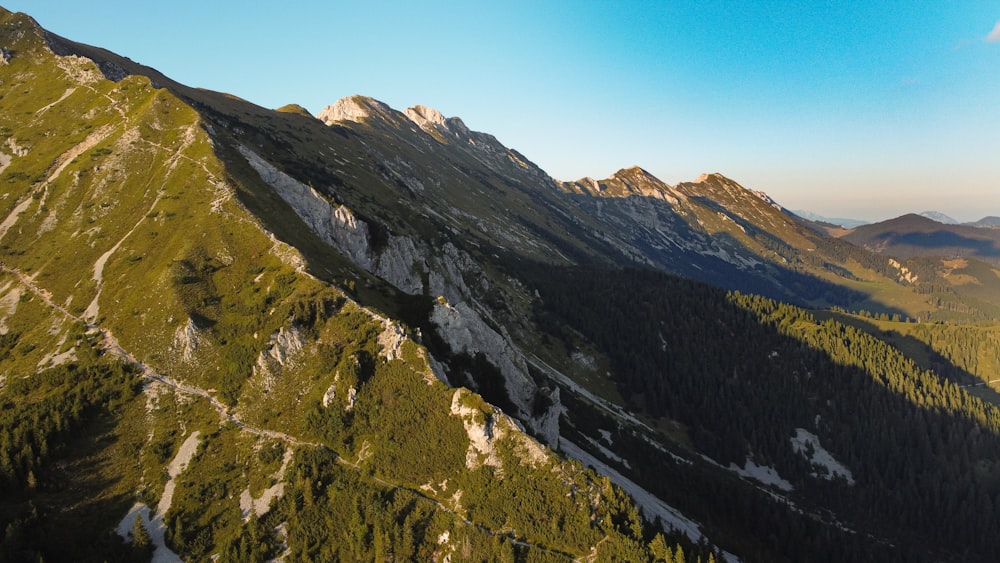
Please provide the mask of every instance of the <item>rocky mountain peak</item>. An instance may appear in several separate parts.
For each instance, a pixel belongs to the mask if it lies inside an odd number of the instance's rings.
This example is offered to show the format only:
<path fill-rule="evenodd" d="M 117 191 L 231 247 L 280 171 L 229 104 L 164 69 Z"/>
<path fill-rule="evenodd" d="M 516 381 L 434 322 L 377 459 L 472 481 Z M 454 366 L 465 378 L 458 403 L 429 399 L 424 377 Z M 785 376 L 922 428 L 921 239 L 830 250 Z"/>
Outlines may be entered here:
<path fill-rule="evenodd" d="M 743 186 L 737 182 L 719 173 L 704 173 L 692 182 L 685 182 L 680 185 L 685 186 L 691 191 L 704 195 L 716 193 L 727 193 L 734 195 L 742 193 L 752 193 L 753 191 Z"/>
<path fill-rule="evenodd" d="M 764 202 L 768 206 L 784 212 L 784 208 L 764 192 L 748 188 L 729 178 L 719 173 L 703 173 L 694 182 L 686 183 L 680 185 L 688 194 L 707 196 L 722 202 L 748 201 L 742 198 L 746 195 L 751 195 Z"/>
<path fill-rule="evenodd" d="M 704 173 L 698 176 L 698 178 L 692 183 L 727 183 L 732 181 L 727 178 L 719 173 Z"/>
<path fill-rule="evenodd" d="M 950 225 L 958 224 L 959 222 L 946 214 L 936 211 L 922 211 L 919 215 L 937 222 Z"/>
<path fill-rule="evenodd" d="M 471 132 L 461 119 L 457 117 L 446 118 L 441 112 L 433 108 L 421 105 L 415 105 L 405 110 L 404 114 L 419 127 L 423 130 L 435 136 L 438 134 L 449 135 L 461 138 L 468 138 Z"/>
<path fill-rule="evenodd" d="M 683 196 L 672 187 L 639 166 L 633 166 L 619 170 L 606 179 L 599 181 L 589 177 L 585 177 L 573 182 L 565 182 L 561 184 L 563 189 L 571 192 L 587 194 L 600 197 L 617 197 L 643 196 L 668 201 L 675 205 Z"/>
<path fill-rule="evenodd" d="M 361 122 L 366 119 L 376 116 L 389 116 L 393 110 L 385 104 L 373 98 L 359 95 L 355 95 L 339 99 L 333 104 L 326 106 L 316 117 L 328 125 L 343 121 Z"/>
<path fill-rule="evenodd" d="M 433 108 L 421 105 L 416 105 L 405 109 L 404 114 L 422 128 L 429 126 L 444 126 L 445 122 L 445 118 L 441 112 Z"/>
<path fill-rule="evenodd" d="M 646 181 L 662 183 L 660 180 L 644 169 L 636 165 L 625 168 L 619 170 L 612 175 L 612 179 L 640 181 Z"/>

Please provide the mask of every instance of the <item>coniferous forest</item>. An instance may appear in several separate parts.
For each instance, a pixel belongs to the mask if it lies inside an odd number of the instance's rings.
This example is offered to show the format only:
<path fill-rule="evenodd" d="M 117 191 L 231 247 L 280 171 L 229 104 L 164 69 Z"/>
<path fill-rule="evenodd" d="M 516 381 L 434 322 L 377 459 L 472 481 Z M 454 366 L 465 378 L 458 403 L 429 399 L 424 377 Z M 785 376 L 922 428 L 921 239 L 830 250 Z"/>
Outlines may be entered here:
<path fill-rule="evenodd" d="M 656 420 L 676 422 L 684 428 L 692 446 L 723 466 L 743 466 L 746 459 L 774 468 L 794 485 L 793 503 L 833 507 L 835 513 L 865 526 L 845 533 L 817 529 L 806 519 L 788 515 L 787 528 L 753 530 L 760 502 L 730 490 L 725 498 L 709 495 L 718 504 L 702 508 L 706 520 L 726 519 L 745 510 L 736 520 L 746 523 L 746 534 L 787 534 L 788 560 L 843 560 L 847 556 L 870 560 L 935 560 L 954 552 L 990 553 L 999 547 L 995 533 L 1000 497 L 1000 410 L 937 373 L 924 369 L 885 341 L 855 327 L 829 320 L 817 321 L 808 311 L 761 297 L 729 292 L 654 271 L 565 270 L 536 277 L 539 296 L 536 318 L 552 337 L 572 349 L 581 335 L 611 360 L 617 389 L 632 406 Z M 852 470 L 853 481 L 815 479 L 815 468 L 788 444 L 798 427 L 822 436 L 822 446 Z M 642 468 L 629 453 L 621 454 L 636 467 L 634 474 L 655 488 L 658 473 L 655 459 Z M 906 540 L 888 550 L 877 538 L 891 536 Z"/>

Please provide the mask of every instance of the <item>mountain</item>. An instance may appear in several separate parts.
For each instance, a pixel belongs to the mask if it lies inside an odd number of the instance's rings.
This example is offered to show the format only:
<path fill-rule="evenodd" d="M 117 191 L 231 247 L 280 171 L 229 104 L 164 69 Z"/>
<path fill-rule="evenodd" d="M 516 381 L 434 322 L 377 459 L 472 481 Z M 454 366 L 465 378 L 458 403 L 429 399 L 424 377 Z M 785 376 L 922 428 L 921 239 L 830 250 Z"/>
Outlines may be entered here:
<path fill-rule="evenodd" d="M 766 195 L 716 173 L 672 186 L 633 166 L 602 180 L 556 181 L 518 152 L 424 105 L 399 111 L 364 95 L 337 100 L 314 117 L 293 103 L 271 111 L 228 94 L 190 88 L 126 58 L 47 33 L 26 15 L 0 11 L 0 186 L 0 494 L 1 558 L 9 560 L 158 560 L 172 554 L 197 561 L 338 560 L 928 561 L 990 558 L 1000 546 L 1000 416 L 991 382 L 1000 378 L 993 351 L 1000 341 L 995 269 L 976 260 L 942 262 L 882 256 L 816 230 Z"/>
<path fill-rule="evenodd" d="M 1000 217 L 994 216 L 987 216 L 975 222 L 965 223 L 965 225 L 970 226 L 984 228 L 996 228 L 1000 227 Z"/>
<path fill-rule="evenodd" d="M 869 223 L 868 221 L 845 218 L 830 218 L 805 210 L 793 210 L 794 214 L 810 221 L 822 223 L 844 228 L 849 229 Z"/>
<path fill-rule="evenodd" d="M 916 256 L 934 256 L 968 258 L 974 258 L 1000 265 L 1000 232 L 969 226 L 942 223 L 919 215 L 909 214 L 890 220 L 859 227 L 842 237 L 846 240 L 874 251 L 904 258 Z"/>
<path fill-rule="evenodd" d="M 918 214 L 921 216 L 943 224 L 952 225 L 959 224 L 958 221 L 943 213 L 935 211 L 925 211 Z"/>
<path fill-rule="evenodd" d="M 468 390 L 447 384 L 446 367 L 419 344 L 419 333 L 359 301 L 329 280 L 404 303 L 398 293 L 348 259 L 365 260 L 367 247 L 345 257 L 326 244 L 321 235 L 368 243 L 361 221 L 313 192 L 296 193 L 335 224 L 336 234 L 311 229 L 254 170 L 252 151 L 171 91 L 145 77 L 117 72 L 127 62 L 103 60 L 101 65 L 67 51 L 97 52 L 46 33 L 24 15 L 1 12 L 0 40 L 8 59 L 0 71 L 5 86 L 2 106 L 4 205 L 2 227 L 3 349 L 0 523 L 4 528 L 3 559 L 85 560 L 146 558 L 151 544 L 160 559 L 172 550 L 187 559 L 265 560 L 285 553 L 296 559 L 394 558 L 427 560 L 465 553 L 502 558 L 589 556 L 611 559 L 648 550 L 635 507 L 612 483 L 562 458 L 523 432 L 520 423 Z M 459 376 L 461 369 L 518 375 L 524 361 L 503 346 L 506 340 L 466 305 L 439 304 L 435 317 L 455 334 L 453 354 L 437 357 Z M 261 111 L 290 132 L 305 120 L 331 138 L 339 134 L 311 117 Z M 548 397 L 527 379 L 510 395 L 543 402 Z M 450 288 L 462 283 L 460 261 L 434 281 Z M 496 367 L 484 368 L 473 347 L 489 347 Z M 202 98 L 249 107 L 222 95 L 202 93 Z M 548 410 L 541 404 L 522 419 L 539 420 Z"/>

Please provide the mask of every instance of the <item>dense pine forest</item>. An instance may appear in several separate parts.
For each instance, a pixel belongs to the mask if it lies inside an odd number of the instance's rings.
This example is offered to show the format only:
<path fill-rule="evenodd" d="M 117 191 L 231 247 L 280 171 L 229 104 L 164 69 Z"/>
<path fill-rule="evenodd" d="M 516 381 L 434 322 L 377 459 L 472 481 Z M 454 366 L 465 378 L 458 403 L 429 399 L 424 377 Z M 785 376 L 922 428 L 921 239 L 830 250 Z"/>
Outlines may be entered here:
<path fill-rule="evenodd" d="M 941 375 L 922 368 L 885 341 L 859 329 L 830 319 L 819 322 L 807 311 L 765 298 L 722 290 L 664 274 L 642 270 L 613 271 L 568 269 L 536 276 L 539 299 L 536 319 L 560 345 L 572 350 L 585 338 L 612 361 L 617 389 L 631 405 L 653 419 L 678 423 L 692 446 L 722 466 L 743 466 L 746 459 L 774 468 L 794 486 L 793 503 L 824 505 L 866 527 L 837 537 L 838 551 L 830 551 L 830 537 L 801 541 L 789 560 L 843 560 L 844 555 L 871 560 L 935 560 L 954 552 L 990 553 L 999 547 L 995 533 L 1000 505 L 1000 411 Z M 815 468 L 789 445 L 798 428 L 809 429 L 853 474 L 852 481 L 815 479 Z M 743 493 L 704 509 L 707 519 L 723 518 L 743 505 L 749 535 L 759 507 Z M 798 521 L 769 534 L 789 533 L 802 540 L 809 523 Z M 654 484 L 656 461 L 641 467 L 627 451 L 622 454 Z M 880 537 L 897 537 L 906 541 L 887 552 L 878 542 Z M 952 331 L 949 342 L 966 341 Z M 976 329 L 969 327 L 954 329 L 962 333 Z"/>

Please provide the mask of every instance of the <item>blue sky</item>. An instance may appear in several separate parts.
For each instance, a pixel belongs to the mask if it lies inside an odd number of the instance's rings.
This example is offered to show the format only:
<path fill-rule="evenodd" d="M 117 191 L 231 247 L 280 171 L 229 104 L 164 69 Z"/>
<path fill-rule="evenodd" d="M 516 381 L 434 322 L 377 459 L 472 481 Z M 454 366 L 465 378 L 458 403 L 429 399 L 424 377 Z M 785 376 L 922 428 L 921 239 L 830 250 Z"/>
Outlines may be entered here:
<path fill-rule="evenodd" d="M 557 178 L 606 177 L 620 168 L 638 164 L 669 183 L 692 180 L 703 172 L 721 172 L 748 187 L 765 191 L 788 208 L 811 210 L 829 216 L 877 220 L 933 208 L 965 221 L 1000 213 L 1000 1 L 795 2 L 610 2 L 571 1 L 447 2 L 346 2 L 112 1 L 0 0 L 5 8 L 29 13 L 49 30 L 75 40 L 98 45 L 155 68 L 183 83 L 229 92 L 269 108 L 297 102 L 314 113 L 343 96 L 359 93 L 375 97 L 398 109 L 421 103 L 462 118 L 473 129 L 491 133 Z"/>

